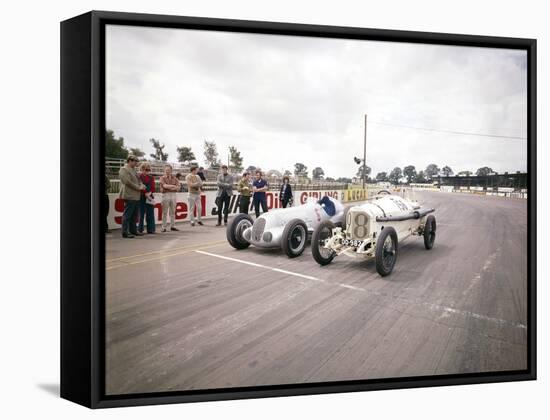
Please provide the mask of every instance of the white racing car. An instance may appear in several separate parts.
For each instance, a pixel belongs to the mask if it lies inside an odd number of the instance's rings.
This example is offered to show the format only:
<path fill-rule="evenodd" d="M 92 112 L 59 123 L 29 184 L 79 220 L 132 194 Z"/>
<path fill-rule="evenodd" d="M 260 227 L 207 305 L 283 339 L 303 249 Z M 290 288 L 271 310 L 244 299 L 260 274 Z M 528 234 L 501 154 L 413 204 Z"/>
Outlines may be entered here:
<path fill-rule="evenodd" d="M 390 275 L 396 262 L 399 243 L 410 236 L 419 236 L 423 237 L 425 248 L 430 250 L 434 244 L 436 232 L 436 218 L 431 214 L 435 209 L 421 207 L 418 203 L 390 193 L 383 189 L 376 196 L 364 203 L 346 209 L 344 218 L 345 222 L 339 227 L 330 221 L 324 221 L 318 225 L 312 236 L 312 254 L 315 260 L 321 265 L 327 265 L 337 256 L 343 254 L 354 257 L 363 258 L 374 258 L 377 272 L 382 276 Z"/>
<path fill-rule="evenodd" d="M 274 210 L 263 214 L 254 221 L 249 214 L 239 214 L 232 219 L 227 228 L 226 234 L 228 242 L 236 249 L 246 249 L 250 244 L 265 248 L 281 248 L 291 258 L 301 255 L 307 244 L 308 235 L 320 224 L 327 221 L 332 226 L 340 226 L 344 219 L 344 206 L 337 200 L 326 196 L 319 200 L 311 198 L 304 204 L 300 206 Z"/>

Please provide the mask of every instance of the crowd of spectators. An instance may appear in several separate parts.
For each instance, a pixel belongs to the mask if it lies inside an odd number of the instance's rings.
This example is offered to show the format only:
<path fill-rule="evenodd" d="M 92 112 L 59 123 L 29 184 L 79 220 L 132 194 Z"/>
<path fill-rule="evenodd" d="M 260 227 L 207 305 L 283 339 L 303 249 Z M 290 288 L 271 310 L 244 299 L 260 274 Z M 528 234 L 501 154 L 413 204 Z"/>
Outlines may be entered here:
<path fill-rule="evenodd" d="M 151 165 L 147 162 L 142 162 L 137 172 L 138 159 L 134 156 L 129 156 L 125 164 L 119 171 L 119 176 L 121 187 L 119 196 L 124 202 L 124 208 L 122 216 L 122 238 L 129 238 L 156 233 L 156 224 L 154 214 L 154 208 L 156 203 L 155 192 L 155 179 L 151 172 Z M 202 211 L 201 197 L 206 179 L 203 168 L 192 164 L 189 174 L 185 178 L 179 173 L 174 176 L 172 166 L 168 164 L 164 168 L 164 173 L 159 179 L 160 192 L 162 193 L 161 206 L 162 217 L 161 226 L 162 232 L 173 231 L 179 231 L 175 224 L 176 202 L 176 193 L 181 192 L 188 192 L 188 209 L 191 227 L 204 225 L 201 217 Z M 223 165 L 216 181 L 217 189 L 216 195 L 217 217 L 216 226 L 227 225 L 231 199 L 235 183 L 239 197 L 239 212 L 248 214 L 251 206 L 251 199 L 256 218 L 268 211 L 266 193 L 269 187 L 260 170 L 255 171 L 255 179 L 251 182 L 250 173 L 244 172 L 239 180 L 235 182 L 234 177 L 228 173 L 228 167 Z M 288 177 L 284 177 L 280 192 L 282 206 L 286 207 L 292 204 L 292 192 Z M 110 181 L 106 176 L 105 181 L 105 232 L 109 232 L 107 221 L 107 215 L 109 208 L 108 193 L 110 189 Z"/>

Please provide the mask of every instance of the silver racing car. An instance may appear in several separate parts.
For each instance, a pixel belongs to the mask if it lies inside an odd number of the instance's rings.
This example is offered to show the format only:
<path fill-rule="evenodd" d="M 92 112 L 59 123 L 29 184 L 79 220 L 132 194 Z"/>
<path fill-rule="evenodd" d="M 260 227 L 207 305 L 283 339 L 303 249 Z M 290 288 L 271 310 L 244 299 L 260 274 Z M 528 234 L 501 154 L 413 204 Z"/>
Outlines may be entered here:
<path fill-rule="evenodd" d="M 432 214 L 436 209 L 419 206 L 417 202 L 392 194 L 388 191 L 382 189 L 376 196 L 364 203 L 346 209 L 344 218 L 345 222 L 342 226 L 337 226 L 329 220 L 321 222 L 316 228 L 312 236 L 312 256 L 321 265 L 327 265 L 337 256 L 342 254 L 353 257 L 367 259 L 374 257 L 377 271 L 382 277 L 391 273 L 396 262 L 399 243 L 410 236 L 418 236 L 423 238 L 426 249 L 431 249 L 434 244 L 436 232 L 436 219 Z"/>
<path fill-rule="evenodd" d="M 307 244 L 308 237 L 323 221 L 335 226 L 340 226 L 344 218 L 344 207 L 339 201 L 327 196 L 319 200 L 312 198 L 302 205 L 283 209 L 277 209 L 263 214 L 254 221 L 249 214 L 237 214 L 229 224 L 226 233 L 228 242 L 236 249 L 246 249 L 252 244 L 258 247 L 267 248 L 280 248 L 291 258 L 301 255 Z"/>

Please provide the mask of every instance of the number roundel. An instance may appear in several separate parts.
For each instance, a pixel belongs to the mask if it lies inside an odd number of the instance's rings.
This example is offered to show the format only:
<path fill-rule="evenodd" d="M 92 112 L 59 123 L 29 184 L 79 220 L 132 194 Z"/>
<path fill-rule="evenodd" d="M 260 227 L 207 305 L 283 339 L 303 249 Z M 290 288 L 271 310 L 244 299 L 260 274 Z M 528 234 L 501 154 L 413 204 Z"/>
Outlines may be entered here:
<path fill-rule="evenodd" d="M 362 213 L 358 213 L 355 217 L 354 222 L 354 228 L 353 232 L 355 237 L 359 238 L 363 238 L 367 235 L 368 231 L 367 226 L 368 222 L 368 218 L 366 214 Z"/>

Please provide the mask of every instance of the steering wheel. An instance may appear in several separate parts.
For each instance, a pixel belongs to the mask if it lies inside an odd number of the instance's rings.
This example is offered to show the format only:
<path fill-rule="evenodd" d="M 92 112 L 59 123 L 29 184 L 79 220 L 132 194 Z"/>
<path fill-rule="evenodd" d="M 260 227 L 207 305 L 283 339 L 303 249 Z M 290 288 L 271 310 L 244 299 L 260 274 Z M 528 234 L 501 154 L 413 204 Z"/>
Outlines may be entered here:
<path fill-rule="evenodd" d="M 390 191 L 386 190 L 381 190 L 376 194 L 379 195 L 392 195 L 392 193 Z"/>

